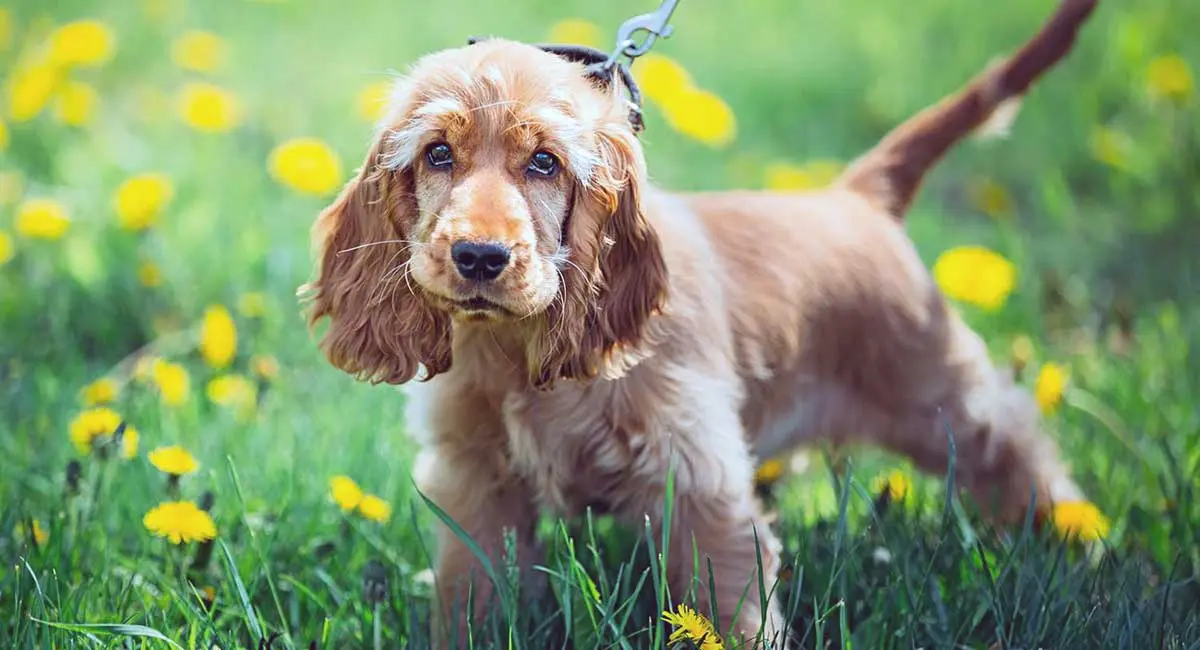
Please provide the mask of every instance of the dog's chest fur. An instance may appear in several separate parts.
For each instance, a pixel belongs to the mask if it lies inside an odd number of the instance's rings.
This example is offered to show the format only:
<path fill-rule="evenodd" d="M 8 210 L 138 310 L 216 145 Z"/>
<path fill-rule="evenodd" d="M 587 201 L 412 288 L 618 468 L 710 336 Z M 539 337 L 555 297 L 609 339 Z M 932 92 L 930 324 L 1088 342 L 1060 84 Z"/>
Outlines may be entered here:
<path fill-rule="evenodd" d="M 567 388 L 550 392 L 514 392 L 505 397 L 502 414 L 512 469 L 526 480 L 534 490 L 540 503 L 562 515 L 579 515 L 589 506 L 596 512 L 620 511 L 631 507 L 646 487 L 642 478 L 654 476 L 658 455 L 647 434 L 645 423 L 633 421 L 633 414 L 623 408 L 614 386 L 606 382 L 589 390 Z"/>
<path fill-rule="evenodd" d="M 456 359 L 455 369 L 429 382 L 406 384 L 406 431 L 430 453 L 465 453 L 501 465 L 487 470 L 494 476 L 510 476 L 526 483 L 538 505 L 564 516 L 581 515 L 589 506 L 596 512 L 644 511 L 646 507 L 655 507 L 667 469 L 669 452 L 660 434 L 666 415 L 646 405 L 670 402 L 653 396 L 665 389 L 652 377 L 627 377 L 617 380 L 602 380 L 583 386 L 564 382 L 550 391 L 514 388 L 519 384 L 512 375 L 512 363 L 475 350 Z"/>

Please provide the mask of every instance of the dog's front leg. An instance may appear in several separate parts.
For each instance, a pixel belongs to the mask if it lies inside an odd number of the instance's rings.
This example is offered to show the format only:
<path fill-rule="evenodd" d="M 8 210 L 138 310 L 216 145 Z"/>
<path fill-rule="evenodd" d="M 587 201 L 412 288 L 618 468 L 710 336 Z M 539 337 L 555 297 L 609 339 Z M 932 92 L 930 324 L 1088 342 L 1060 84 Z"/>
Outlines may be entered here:
<path fill-rule="evenodd" d="M 669 469 L 675 474 L 667 564 L 668 579 L 674 603 L 683 603 L 694 591 L 698 612 L 710 618 L 715 609 L 721 634 L 747 640 L 741 648 L 784 649 L 788 628 L 771 594 L 776 584 L 782 548 L 754 496 L 753 464 L 738 414 L 738 405 L 730 396 L 737 393 L 729 385 L 705 376 L 687 376 L 680 383 L 697 388 L 688 403 L 672 405 L 669 412 L 656 414 L 656 419 L 673 423 L 670 430 L 651 437 L 664 447 L 650 450 L 654 457 L 671 460 L 669 465 L 650 463 L 637 483 L 643 496 L 632 515 L 648 514 L 656 531 L 661 531 L 666 516 L 663 479 Z M 765 603 L 760 594 L 760 578 L 768 595 Z M 756 637 L 765 642 L 755 644 Z"/>
<path fill-rule="evenodd" d="M 786 625 L 772 596 L 780 561 L 780 544 L 759 509 L 748 484 L 743 490 L 725 486 L 717 493 L 693 491 L 681 492 L 676 500 L 668 562 L 669 579 L 673 595 L 678 603 L 689 588 L 696 589 L 698 612 L 710 617 L 715 602 L 721 632 L 745 643 L 746 648 L 780 649 L 785 647 Z M 759 583 L 760 577 L 768 595 L 768 602 L 762 602 Z M 763 642 L 756 645 L 756 637 Z"/>
<path fill-rule="evenodd" d="M 505 535 L 508 530 L 514 536 L 517 559 L 521 570 L 522 588 L 537 591 L 537 578 L 531 568 L 539 553 L 534 536 L 536 508 L 527 485 L 492 458 L 460 453 L 443 448 L 424 460 L 419 479 L 424 493 L 473 539 L 488 557 L 499 581 L 508 579 L 505 564 Z M 433 622 L 434 648 L 467 647 L 470 623 L 480 623 L 489 611 L 503 612 L 496 598 L 496 587 L 471 549 L 448 526 L 438 523 L 438 555 L 435 568 L 436 589 L 440 619 Z M 523 601 L 537 594 L 523 592 L 513 595 Z"/>

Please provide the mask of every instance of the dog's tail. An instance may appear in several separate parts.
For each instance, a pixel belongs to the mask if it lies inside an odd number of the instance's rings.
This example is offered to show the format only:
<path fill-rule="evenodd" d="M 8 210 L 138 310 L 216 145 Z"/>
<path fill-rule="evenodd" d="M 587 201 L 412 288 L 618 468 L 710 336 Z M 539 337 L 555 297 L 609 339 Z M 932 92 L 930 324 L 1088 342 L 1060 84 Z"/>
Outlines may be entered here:
<path fill-rule="evenodd" d="M 1093 11 L 1098 0 L 1062 0 L 1056 12 L 1040 31 L 1013 56 L 987 69 L 962 90 L 917 114 L 886 135 L 875 147 L 852 163 L 838 179 L 837 185 L 863 195 L 874 204 L 901 221 L 909 208 L 926 174 L 951 147 L 985 123 L 1000 108 L 1018 100 L 1038 78 L 1065 56 L 1073 45 L 1080 26 Z"/>

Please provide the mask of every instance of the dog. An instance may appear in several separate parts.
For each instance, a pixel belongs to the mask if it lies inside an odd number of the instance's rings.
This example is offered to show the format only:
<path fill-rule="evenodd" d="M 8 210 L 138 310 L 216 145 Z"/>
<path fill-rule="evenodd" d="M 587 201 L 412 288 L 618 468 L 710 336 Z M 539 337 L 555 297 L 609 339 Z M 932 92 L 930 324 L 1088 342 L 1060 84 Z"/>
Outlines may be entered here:
<path fill-rule="evenodd" d="M 869 443 L 906 456 L 931 473 L 946 468 L 953 436 L 957 480 L 996 521 L 1019 521 L 1031 506 L 1043 516 L 1055 501 L 1084 499 L 1050 438 L 1039 430 L 1038 410 L 1029 393 L 991 363 L 983 341 L 948 305 L 907 237 L 902 220 L 926 174 L 952 146 L 979 128 L 1003 104 L 1023 97 L 1034 81 L 1067 54 L 1096 0 L 1063 0 L 1039 33 L 1007 60 L 984 71 L 965 88 L 908 120 L 856 160 L 827 189 L 805 192 L 671 192 L 652 185 L 621 82 L 597 83 L 580 63 L 530 45 L 497 38 L 426 55 L 399 81 L 360 171 L 317 219 L 312 232 L 317 257 L 306 310 L 311 327 L 329 321 L 319 344 L 332 365 L 365 382 L 405 385 L 408 431 L 423 444 L 413 475 L 422 491 L 498 562 L 508 531 L 526 576 L 539 559 L 534 530 L 539 508 L 570 517 L 592 507 L 661 532 L 668 472 L 675 478 L 667 572 L 673 593 L 696 587 L 700 612 L 717 603 L 721 631 L 779 645 L 788 635 L 777 603 L 759 600 L 758 577 L 772 585 L 782 552 L 753 494 L 755 461 L 812 442 Z M 485 612 L 492 589 L 468 547 L 442 526 L 435 569 L 440 616 L 461 629 Z M 469 588 L 475 610 L 461 606 Z"/>

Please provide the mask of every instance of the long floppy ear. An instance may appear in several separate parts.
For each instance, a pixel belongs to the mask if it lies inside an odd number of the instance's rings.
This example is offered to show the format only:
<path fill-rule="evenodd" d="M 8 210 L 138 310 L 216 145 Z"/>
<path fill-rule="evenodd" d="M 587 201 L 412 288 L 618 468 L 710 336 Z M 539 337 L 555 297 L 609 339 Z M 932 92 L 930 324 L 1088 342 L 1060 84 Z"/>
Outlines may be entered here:
<path fill-rule="evenodd" d="M 312 292 L 308 320 L 312 327 L 328 316 L 330 325 L 320 344 L 332 364 L 360 380 L 396 384 L 412 380 L 422 365 L 426 370 L 425 380 L 448 369 L 451 361 L 450 330 L 447 316 L 431 307 L 417 294 L 406 277 L 417 214 L 411 170 L 391 170 L 378 163 L 385 137 L 381 137 L 368 155 L 358 175 L 347 184 L 336 201 L 322 212 L 313 227 L 313 242 L 320 252 L 316 280 L 305 287 Z"/>
<path fill-rule="evenodd" d="M 618 376 L 641 358 L 652 341 L 651 319 L 663 308 L 667 298 L 668 273 L 658 236 L 644 214 L 640 187 L 645 181 L 645 165 L 635 136 L 625 125 L 605 128 L 597 133 L 599 162 L 592 178 L 578 187 L 564 238 L 572 260 L 563 271 L 563 296 L 548 308 L 542 334 L 529 351 L 532 381 L 539 387 L 549 387 L 558 379 L 585 379 Z"/>

